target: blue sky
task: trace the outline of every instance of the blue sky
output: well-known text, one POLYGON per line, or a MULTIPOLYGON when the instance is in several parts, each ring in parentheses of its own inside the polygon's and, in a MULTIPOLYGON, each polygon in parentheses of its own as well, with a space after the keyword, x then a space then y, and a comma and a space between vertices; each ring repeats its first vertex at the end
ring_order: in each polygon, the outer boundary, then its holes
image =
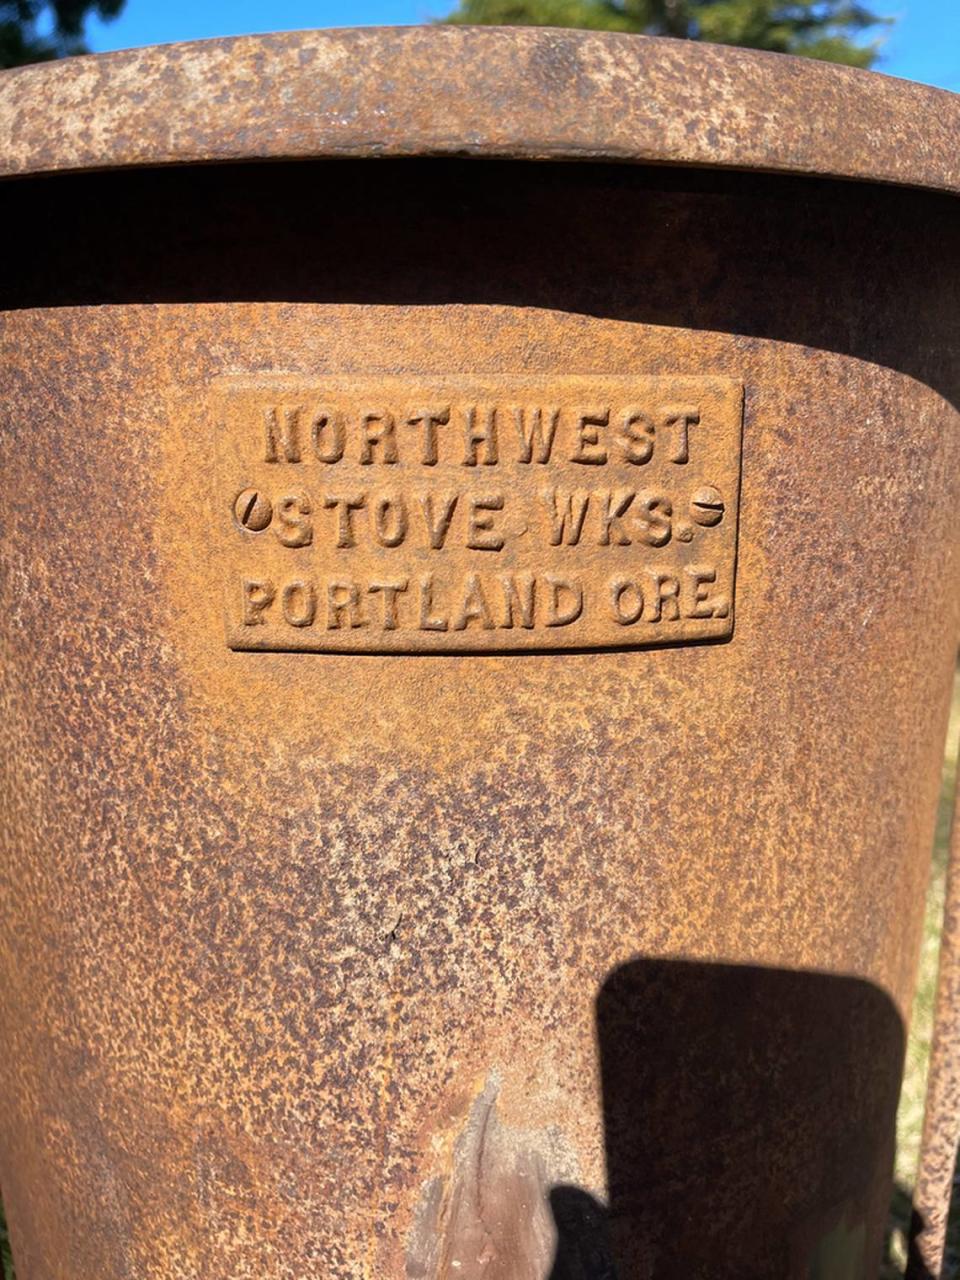
MULTIPOLYGON (((421 22, 450 10, 455 0, 127 0, 125 12, 111 24, 92 22, 87 32, 90 45, 97 52, 139 45, 272 30, 292 30, 314 27, 408 24, 421 22)), ((898 18, 887 40, 884 57, 878 70, 960 92, 960 0, 873 0, 873 9, 898 18)))

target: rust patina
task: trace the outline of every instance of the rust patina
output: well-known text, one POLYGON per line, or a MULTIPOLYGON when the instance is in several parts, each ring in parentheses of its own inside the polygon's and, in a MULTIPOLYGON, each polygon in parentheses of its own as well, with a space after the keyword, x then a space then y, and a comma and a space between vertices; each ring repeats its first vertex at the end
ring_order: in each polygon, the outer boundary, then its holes
POLYGON ((112 55, 0 76, 0 142, 10 254, 0 292, 3 371, 0 845, 0 1175, 21 1280, 581 1280, 873 1280, 882 1250, 906 1018, 910 1010, 960 609, 960 242, 957 98, 877 76, 748 53, 613 36, 443 29, 266 37, 112 55))

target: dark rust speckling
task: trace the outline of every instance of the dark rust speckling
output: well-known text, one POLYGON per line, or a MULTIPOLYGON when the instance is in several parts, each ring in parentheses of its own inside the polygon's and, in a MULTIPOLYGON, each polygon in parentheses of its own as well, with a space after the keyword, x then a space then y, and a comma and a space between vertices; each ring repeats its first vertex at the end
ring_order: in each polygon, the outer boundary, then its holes
POLYGON ((960 123, 958 96, 903 80, 781 55, 630 35, 562 30, 417 27, 272 34, 125 51, 0 74, 0 173, 9 174, 230 160, 438 155, 663 163, 816 174, 960 191, 956 138, 960 123))
POLYGON ((808 79, 874 107, 913 88, 831 69, 610 37, 439 32, 267 38, 80 62, 0 80, 18 130, 11 167, 46 169, 300 155, 302 161, 23 177, 3 190, 14 240, 43 239, 43 261, 11 260, 0 289, 2 506, 0 710, 7 736, 0 776, 0 1174, 22 1280, 392 1280, 634 1278, 807 1280, 811 1273, 876 1274, 889 1192, 894 1113, 914 975, 960 609, 960 231, 953 197, 880 184, 951 186, 954 159, 917 145, 839 162, 840 133, 822 142, 824 171, 875 179, 862 185, 780 174, 693 171, 687 163, 813 169, 808 79), (736 623, 729 642, 610 652, 410 655, 231 651, 225 644, 216 522, 215 384, 226 375, 286 374, 300 381, 441 374, 692 376, 733 380, 744 389, 736 623), (332 57, 405 67, 434 48, 439 78, 484 89, 421 103, 428 124, 374 112, 358 77, 330 77, 332 57), (441 158, 332 160, 335 149, 587 155, 601 133, 631 161, 648 160, 634 110, 676 161, 674 168, 441 158), (599 70, 639 57, 668 84, 710 65, 717 82, 634 97, 622 114, 594 92, 599 70), (101 124, 46 144, 24 105, 49 89, 55 111, 118 79, 132 87, 107 92, 101 124), (733 112, 744 66, 777 87, 779 121, 727 133, 703 102, 733 112), (526 153, 505 129, 517 93, 545 93, 541 138, 526 153), (302 68, 286 117, 252 89, 278 62, 302 68), (199 110, 228 64, 245 90, 225 84, 221 120, 199 110), (316 111, 328 90, 343 117, 316 111))

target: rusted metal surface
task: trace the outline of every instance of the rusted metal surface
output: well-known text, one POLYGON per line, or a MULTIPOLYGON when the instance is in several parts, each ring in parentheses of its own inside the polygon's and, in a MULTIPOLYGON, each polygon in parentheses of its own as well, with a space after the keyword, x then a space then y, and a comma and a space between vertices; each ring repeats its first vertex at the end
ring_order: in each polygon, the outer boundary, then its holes
POLYGON ((216 506, 223 534, 223 575, 227 641, 233 649, 386 652, 514 651, 625 647, 727 638, 732 632, 743 387, 731 380, 553 375, 500 375, 281 379, 224 379, 217 398, 219 461, 216 506))
POLYGON ((960 1135, 960 784, 955 790, 934 1025, 934 1036, 930 1057, 921 1154, 914 1203, 915 1212, 907 1280, 924 1280, 945 1274, 943 1270, 952 1193, 960 1135))
POLYGON ((432 155, 605 160, 699 165, 807 173, 960 191, 960 105, 956 95, 897 79, 802 59, 680 41, 551 29, 424 28, 420 27, 275 34, 126 51, 15 71, 0 77, 0 174, 231 160, 432 155))
MULTIPOLYGON (((873 1277, 882 1245, 906 1014, 910 1004, 958 625, 960 230, 952 197, 875 185, 623 165, 429 159, 228 166, 55 176, 8 183, 4 204, 14 243, 43 242, 42 262, 11 261, 3 286, 2 711, 0 985, 0 1174, 22 1280, 329 1277, 333 1280, 513 1280, 873 1277), (357 548, 281 544, 273 526, 275 504, 303 492, 332 520, 318 453, 270 462, 265 423, 292 386, 311 425, 322 407, 389 410, 423 449, 422 391, 448 392, 459 448, 470 444, 453 389, 517 404, 576 406, 589 450, 622 448, 624 380, 674 458, 617 463, 677 486, 677 509, 710 515, 729 496, 691 420, 687 462, 678 461, 661 387, 743 388, 741 436, 728 429, 713 461, 740 469, 733 634, 648 647, 512 651, 508 636, 481 654, 454 651, 455 625, 438 653, 391 653, 385 608, 365 653, 231 649, 223 622, 234 548, 267 538, 273 563, 304 575, 357 548)), ((544 532, 535 523, 501 548, 390 544, 397 523, 368 523, 374 489, 404 498, 409 514, 485 472, 492 495, 536 513, 544 487, 619 492, 626 479, 570 481, 570 449, 529 476, 516 453, 444 460, 411 475, 374 448, 357 531, 388 532, 378 566, 457 575, 468 551, 490 557, 492 582, 544 532)), ((642 530, 626 521, 551 550, 590 593, 642 530)), ((693 537, 723 570, 722 522, 693 537)), ((487 632, 477 603, 463 631, 487 632)))

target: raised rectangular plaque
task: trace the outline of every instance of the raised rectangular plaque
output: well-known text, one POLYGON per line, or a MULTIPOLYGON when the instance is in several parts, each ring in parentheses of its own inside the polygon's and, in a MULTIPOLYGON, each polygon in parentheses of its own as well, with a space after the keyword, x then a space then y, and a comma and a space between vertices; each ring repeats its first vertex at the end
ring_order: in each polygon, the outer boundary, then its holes
POLYGON ((720 638, 732 631, 741 443, 742 385, 717 377, 663 376, 457 374, 226 378, 217 383, 218 446, 217 513, 222 531, 227 642, 233 649, 381 652, 499 651, 626 647, 720 638))

